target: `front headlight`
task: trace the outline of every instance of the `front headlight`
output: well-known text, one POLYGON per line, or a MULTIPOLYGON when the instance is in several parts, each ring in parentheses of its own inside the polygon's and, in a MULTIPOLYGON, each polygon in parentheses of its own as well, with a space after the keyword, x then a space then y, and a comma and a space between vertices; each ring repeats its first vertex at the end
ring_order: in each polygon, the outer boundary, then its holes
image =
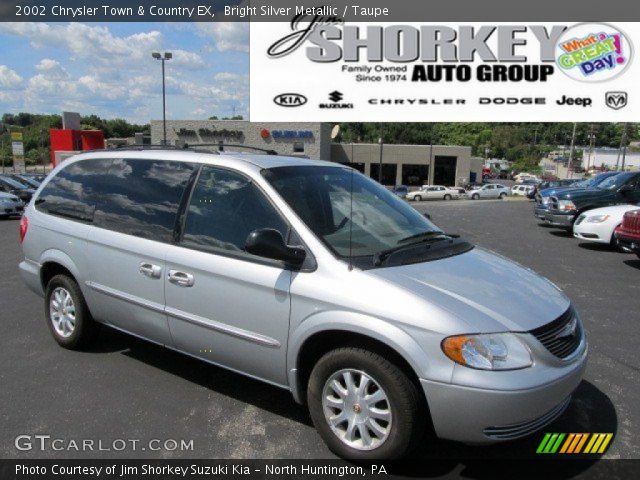
POLYGON ((560 200, 558 203, 558 209, 562 211, 570 211, 577 210, 576 206, 575 205, 572 201, 568 200, 560 200))
POLYGON ((472 368, 484 370, 509 370, 526 368, 532 365, 532 357, 528 348, 516 335, 509 333, 498 333, 494 334, 462 335, 448 337, 443 340, 441 347, 447 357, 459 364, 472 368))
POLYGON ((610 216, 608 215, 597 215, 593 216, 587 217, 585 221, 588 223, 601 223, 606 221, 610 216))
POLYGON ((542 197, 541 203, 544 205, 548 205, 550 202, 550 197, 546 196, 542 197))

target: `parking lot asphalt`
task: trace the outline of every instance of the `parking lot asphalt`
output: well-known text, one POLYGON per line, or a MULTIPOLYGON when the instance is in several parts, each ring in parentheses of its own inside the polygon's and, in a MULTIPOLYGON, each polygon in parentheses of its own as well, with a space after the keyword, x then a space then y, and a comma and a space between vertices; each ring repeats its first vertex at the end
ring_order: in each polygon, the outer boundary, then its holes
MULTIPOLYGON (((45 325, 42 300, 23 287, 17 268, 21 255, 17 239, 18 220, 0 220, 0 307, 2 326, 0 349, 0 458, 332 458, 313 426, 304 407, 297 405, 288 392, 198 361, 105 328, 95 346, 89 351, 71 352, 57 346, 45 325), (14 445, 15 437, 42 434, 67 441, 89 439, 111 448, 114 439, 139 439, 136 449, 93 451, 18 451, 14 445), (193 451, 179 451, 143 449, 150 439, 193 440, 193 451)), ((433 221, 447 232, 460 234, 474 243, 508 257, 549 278, 572 298, 585 324, 590 346, 590 358, 585 378, 564 415, 542 431, 524 440, 487 447, 477 447, 448 442, 426 441, 416 454, 420 458, 532 458, 544 432, 613 432, 615 436, 606 458, 640 458, 640 357, 636 352, 640 339, 640 258, 601 247, 582 244, 563 232, 543 226, 532 216, 532 204, 525 201, 441 201, 412 204, 419 210, 431 214, 433 221)))

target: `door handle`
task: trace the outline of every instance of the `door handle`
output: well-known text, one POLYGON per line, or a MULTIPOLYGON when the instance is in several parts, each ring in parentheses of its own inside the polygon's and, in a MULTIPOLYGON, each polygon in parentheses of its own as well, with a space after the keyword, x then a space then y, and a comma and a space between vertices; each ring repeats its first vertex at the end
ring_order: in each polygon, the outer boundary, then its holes
POLYGON ((150 278, 160 278, 162 269, 160 266, 145 262, 141 262, 139 266, 139 272, 144 275, 150 278))
POLYGON ((168 279, 170 282, 182 287, 190 287, 194 285, 194 275, 185 272, 174 270, 169 270, 168 279))

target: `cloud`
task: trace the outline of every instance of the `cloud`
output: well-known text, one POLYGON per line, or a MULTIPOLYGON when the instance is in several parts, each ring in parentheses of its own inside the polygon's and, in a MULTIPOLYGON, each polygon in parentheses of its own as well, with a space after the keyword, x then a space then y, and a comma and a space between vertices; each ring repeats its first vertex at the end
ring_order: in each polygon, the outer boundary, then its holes
POLYGON ((196 26, 201 37, 214 39, 216 48, 222 52, 228 51, 249 52, 249 25, 245 22, 199 22, 196 26))
POLYGON ((48 59, 44 58, 40 62, 34 66, 39 71, 43 72, 49 77, 47 78, 58 80, 68 79, 70 76, 66 69, 57 61, 52 59, 48 59))
POLYGON ((16 73, 16 72, 5 65, 0 65, 0 88, 9 90, 18 89, 22 86, 23 80, 21 76, 16 73))

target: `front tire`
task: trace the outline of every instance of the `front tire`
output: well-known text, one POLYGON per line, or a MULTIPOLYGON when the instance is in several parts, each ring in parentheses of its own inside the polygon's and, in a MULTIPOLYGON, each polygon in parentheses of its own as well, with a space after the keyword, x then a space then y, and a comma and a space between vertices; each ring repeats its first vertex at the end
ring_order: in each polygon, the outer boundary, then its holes
POLYGON ((61 274, 55 276, 48 282, 45 297, 45 314, 48 326, 56 342, 62 347, 73 350, 85 347, 94 339, 99 329, 99 325, 92 318, 80 289, 75 280, 67 275, 61 274))
POLYGON ((415 197, 414 195, 414 200, 418 202, 421 201, 422 201, 422 197, 420 195, 416 195, 415 197))
POLYGON ((450 194, 446 194, 445 196, 444 194, 444 200, 447 201, 452 199, 450 198, 452 198, 450 194))
POLYGON ((419 437, 424 431, 424 425, 419 392, 415 385, 399 367, 376 353, 361 348, 349 347, 331 351, 322 357, 312 370, 307 391, 307 398, 310 414, 316 428, 329 448, 340 457, 355 460, 368 460, 396 459, 405 455, 416 444, 419 437))
POLYGON ((499 197, 502 201, 503 200, 506 198, 507 194, 503 192, 503 194, 502 192, 499 197))
POLYGON ((478 200, 479 198, 479 194, 473 194, 472 197, 473 200, 478 200))

